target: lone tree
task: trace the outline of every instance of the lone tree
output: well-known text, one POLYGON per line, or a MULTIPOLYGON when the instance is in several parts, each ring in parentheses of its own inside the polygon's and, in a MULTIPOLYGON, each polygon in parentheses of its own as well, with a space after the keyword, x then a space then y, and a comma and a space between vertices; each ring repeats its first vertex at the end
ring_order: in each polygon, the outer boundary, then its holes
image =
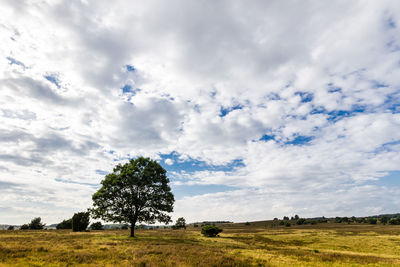
POLYGON ((35 217, 37 218, 32 219, 28 226, 30 228, 28 229, 35 230, 40 230, 44 228, 45 224, 41 222, 41 218, 39 217, 35 217))
POLYGON ((106 221, 122 223, 129 223, 131 226, 131 232, 130 236, 134 238, 134 230, 137 222, 155 223, 156 221, 167 223, 171 222, 171 217, 164 212, 173 212, 174 197, 168 184, 169 180, 166 175, 166 170, 155 161, 148 158, 140 157, 136 159, 132 159, 127 163, 123 165, 119 164, 113 169, 113 172, 105 176, 105 179, 101 182, 102 186, 93 196, 93 208, 90 210, 94 218, 100 218, 106 221))
POLYGON ((79 213, 75 213, 72 218, 72 229, 74 232, 81 231, 85 231, 87 228, 89 224, 90 220, 90 213, 88 212, 77 212, 79 213))
POLYGON ((177 219, 175 225, 174 224, 173 229, 179 229, 183 228, 186 229, 186 220, 182 217, 181 217, 177 219))

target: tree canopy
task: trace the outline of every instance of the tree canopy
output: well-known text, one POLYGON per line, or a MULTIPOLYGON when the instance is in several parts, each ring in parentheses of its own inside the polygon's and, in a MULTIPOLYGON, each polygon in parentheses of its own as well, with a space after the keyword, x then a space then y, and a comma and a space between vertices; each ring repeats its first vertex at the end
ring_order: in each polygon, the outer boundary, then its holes
POLYGON ((132 159, 127 163, 123 165, 119 164, 113 169, 113 172, 105 176, 101 183, 102 187, 93 195, 93 208, 90 210, 94 218, 100 218, 107 221, 122 223, 129 223, 131 226, 131 236, 134 237, 134 230, 136 222, 154 223, 157 221, 167 223, 171 222, 171 217, 166 213, 173 212, 174 197, 171 191, 165 169, 155 161, 148 158, 140 157, 136 159, 132 159))

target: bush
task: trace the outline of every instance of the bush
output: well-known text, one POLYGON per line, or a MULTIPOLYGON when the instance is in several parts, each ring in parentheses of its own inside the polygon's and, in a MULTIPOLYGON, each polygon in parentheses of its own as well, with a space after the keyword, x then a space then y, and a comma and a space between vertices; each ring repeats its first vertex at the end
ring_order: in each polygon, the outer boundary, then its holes
POLYGON ((65 220, 64 219, 61 223, 57 224, 56 229, 72 229, 72 217, 71 219, 65 220))
POLYGON ((21 224, 20 230, 28 230, 29 229, 29 225, 27 224, 23 224, 22 226, 21 224))
POLYGON ((123 224, 121 227, 122 230, 126 230, 130 227, 126 224, 123 224))
POLYGON ((198 226, 198 224, 195 224, 192 226, 197 228, 198 226))
POLYGON ((74 232, 79 231, 85 231, 89 224, 90 218, 89 212, 78 212, 80 213, 75 213, 73 217, 72 218, 72 229, 74 232))
POLYGON ((288 216, 284 216, 283 219, 284 220, 289 220, 289 217, 288 216))
POLYGON ((248 222, 246 222, 245 225, 248 226, 251 224, 248 222))
POLYGON ((28 226, 30 228, 28 229, 35 230, 40 230, 44 228, 45 224, 41 222, 41 218, 39 217, 35 217, 37 218, 32 219, 28 226))
POLYGON ((202 229, 201 233, 205 236, 210 237, 214 237, 218 235, 219 233, 223 231, 222 229, 216 226, 208 225, 206 225, 202 227, 202 229))
POLYGON ((383 217, 385 216, 382 217, 379 219, 380 223, 384 224, 388 223, 389 220, 388 217, 383 217))
POLYGON ((186 229, 186 222, 184 218, 182 217, 181 217, 177 219, 175 225, 171 227, 174 229, 179 229, 183 228, 186 229))
POLYGON ((389 220, 389 224, 394 225, 399 225, 400 223, 400 218, 392 218, 389 220))
POLYGON ((377 219, 375 218, 368 218, 367 221, 369 224, 377 224, 377 219))
POLYGON ((14 226, 10 225, 7 229, 8 230, 14 230, 14 226))
POLYGON ((297 220, 296 223, 297 225, 301 225, 306 224, 306 219, 302 218, 301 218, 297 220))
POLYGON ((285 222, 284 221, 280 221, 279 224, 280 225, 285 225, 285 222))
POLYGON ((290 227, 292 225, 288 222, 286 222, 285 225, 286 227, 290 227))
POLYGON ((104 230, 104 227, 101 222, 94 222, 96 223, 92 223, 90 227, 90 229, 95 230, 104 230))

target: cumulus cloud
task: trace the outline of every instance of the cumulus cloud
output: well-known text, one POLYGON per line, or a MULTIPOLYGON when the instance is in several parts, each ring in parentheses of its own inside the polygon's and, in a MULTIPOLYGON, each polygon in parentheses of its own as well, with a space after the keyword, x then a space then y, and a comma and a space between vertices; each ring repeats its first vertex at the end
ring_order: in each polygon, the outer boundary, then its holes
POLYGON ((36 210, 47 220, 57 221, 70 216, 70 212, 90 207, 90 197, 104 174, 112 170, 113 165, 139 155, 150 156, 171 167, 181 164, 185 168, 169 173, 175 182, 190 185, 226 185, 238 189, 218 193, 200 194, 179 199, 175 206, 176 216, 188 216, 189 220, 213 219, 247 220, 271 218, 290 211, 304 215, 333 215, 357 210, 359 215, 383 212, 396 212, 394 204, 397 188, 370 186, 368 182, 378 180, 399 169, 400 155, 400 65, 400 5, 395 1, 332 1, 328 3, 286 1, 223 1, 215 2, 157 1, 138 2, 116 1, 7 1, 1 1, 0 36, 0 189, 4 208, 0 218, 5 223, 26 223, 36 210), (193 162, 203 162, 202 170, 189 168, 193 162), (385 193, 385 198, 379 199, 378 191, 385 193), (215 209, 209 210, 208 202, 214 203, 215 209), (162 157, 176 154, 176 159, 162 157))

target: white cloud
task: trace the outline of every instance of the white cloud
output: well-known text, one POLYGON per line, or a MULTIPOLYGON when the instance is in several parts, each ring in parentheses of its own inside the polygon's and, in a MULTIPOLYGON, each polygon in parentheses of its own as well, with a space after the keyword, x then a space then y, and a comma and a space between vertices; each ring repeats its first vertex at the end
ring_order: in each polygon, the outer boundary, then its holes
MULTIPOLYGON (((301 3, 274 1, 225 1, 217 2, 154 1, 140 2, 114 1, 1 1, 0 38, 0 174, 2 205, 7 212, 0 213, 0 221, 26 222, 33 214, 16 212, 24 207, 31 210, 37 209, 46 220, 59 220, 70 215, 73 210, 89 206, 91 196, 102 177, 99 173, 111 171, 114 164, 140 154, 160 159, 160 154, 178 153, 181 159, 197 159, 212 165, 223 165, 239 159, 245 165, 226 171, 209 170, 177 174, 184 183, 229 185, 237 187, 237 191, 184 198, 176 203, 176 213, 185 216, 195 209, 203 220, 213 216, 202 202, 209 198, 214 200, 227 219, 248 220, 276 217, 282 212, 304 211, 304 215, 320 215, 337 197, 350 202, 349 207, 368 213, 376 196, 372 190, 383 190, 388 195, 372 211, 391 210, 395 192, 387 189, 366 187, 362 183, 368 180, 379 179, 385 172, 398 170, 400 130, 399 106, 400 100, 400 6, 397 1, 333 1, 329 3, 309 2, 301 3), (356 196, 371 199, 364 203, 356 200, 356 196), (302 139, 306 144, 296 146, 296 137, 302 139), (120 89, 129 84, 131 91, 125 93, 120 89), (259 141, 266 134, 274 140, 259 141), (321 201, 315 202, 309 194, 316 195, 321 201), (132 65, 136 71, 128 71, 126 65, 132 65), (344 183, 348 186, 344 189, 337 189, 344 183), (20 197, 31 194, 34 199, 20 197)), ((343 201, 332 208, 330 214, 346 209, 343 201)), ((166 159, 167 166, 175 162, 166 159)))

